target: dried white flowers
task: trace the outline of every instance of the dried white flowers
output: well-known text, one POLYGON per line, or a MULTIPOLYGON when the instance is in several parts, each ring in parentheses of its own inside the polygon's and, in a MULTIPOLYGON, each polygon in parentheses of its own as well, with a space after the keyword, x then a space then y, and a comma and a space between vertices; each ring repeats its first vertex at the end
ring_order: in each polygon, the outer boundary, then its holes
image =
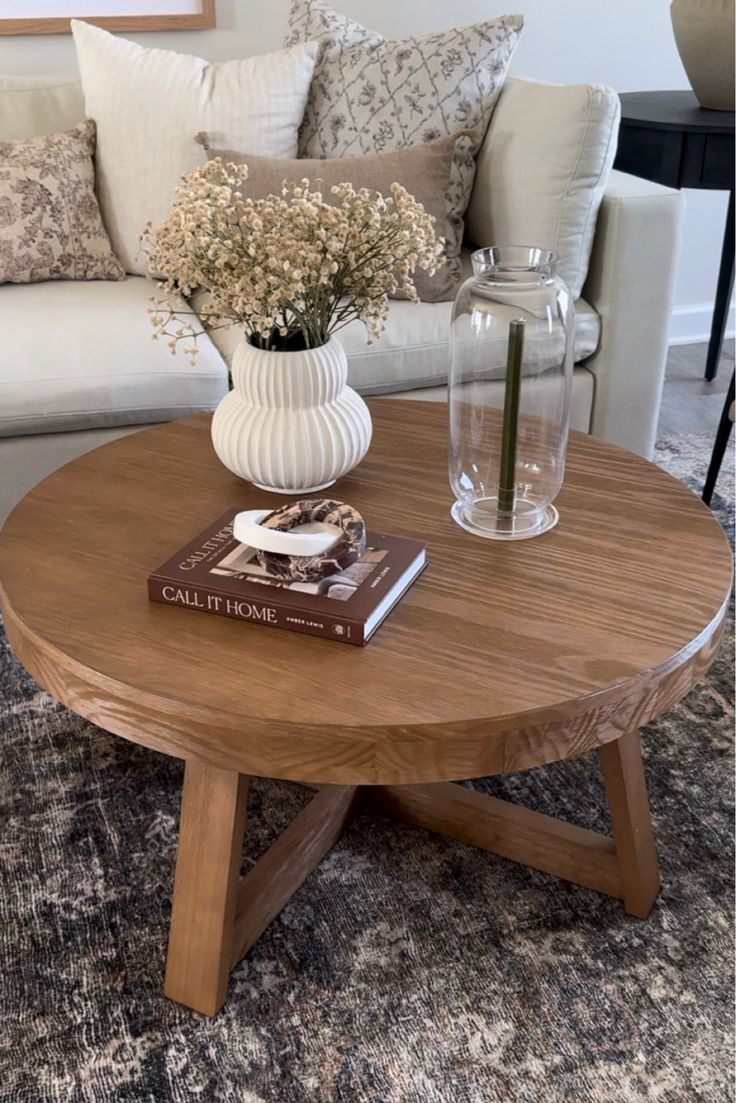
POLYGON ((280 195, 257 200, 244 197, 241 190, 248 168, 215 160, 185 176, 172 211, 160 227, 147 226, 142 236, 150 270, 164 295, 153 296, 150 311, 156 337, 166 337, 173 352, 180 341, 189 342, 183 350, 194 357, 198 332, 168 300, 174 295, 187 297, 200 287, 210 292, 208 307, 198 318, 205 330, 235 322, 255 345, 265 349, 315 348, 354 318, 362 320, 371 338, 380 336, 388 310, 388 295, 398 291, 417 302, 412 276, 417 266, 432 273, 441 263, 443 243, 435 234, 433 217, 400 185, 393 183, 390 197, 345 183, 332 188, 329 197, 323 194, 320 181, 285 182, 280 195))

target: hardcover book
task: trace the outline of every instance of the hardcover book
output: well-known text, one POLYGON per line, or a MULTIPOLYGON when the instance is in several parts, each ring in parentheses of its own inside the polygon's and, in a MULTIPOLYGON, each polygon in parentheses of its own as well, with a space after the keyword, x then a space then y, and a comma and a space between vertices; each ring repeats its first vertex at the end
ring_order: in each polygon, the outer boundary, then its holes
POLYGON ((240 508, 231 509, 148 576, 148 595, 151 600, 244 620, 271 627, 288 629, 359 646, 364 646, 426 564, 426 546, 419 541, 368 531, 366 547, 359 560, 341 572, 315 582, 289 582, 271 575, 259 565, 254 549, 237 541, 233 535, 233 521, 240 508))

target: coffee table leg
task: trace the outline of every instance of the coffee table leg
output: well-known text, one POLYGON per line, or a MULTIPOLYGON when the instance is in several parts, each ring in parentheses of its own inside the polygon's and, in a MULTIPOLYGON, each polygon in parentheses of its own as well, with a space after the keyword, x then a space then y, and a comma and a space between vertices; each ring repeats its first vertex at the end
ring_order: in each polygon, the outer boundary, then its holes
POLYGON ((609 802, 626 912, 640 918, 647 918, 660 889, 660 879, 638 731, 633 731, 599 748, 609 802))
POLYGON ((236 901, 245 824, 249 777, 236 772, 219 769, 196 760, 187 760, 181 806, 179 838, 165 984, 165 996, 206 1015, 215 1015, 225 1000, 231 963, 236 901))

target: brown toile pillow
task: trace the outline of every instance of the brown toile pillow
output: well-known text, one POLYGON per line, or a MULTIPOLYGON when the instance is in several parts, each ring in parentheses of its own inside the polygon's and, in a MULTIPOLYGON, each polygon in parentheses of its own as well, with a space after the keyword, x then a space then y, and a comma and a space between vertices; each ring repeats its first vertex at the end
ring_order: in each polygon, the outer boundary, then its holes
MULTIPOLYGON (((290 159, 261 157, 226 149, 211 149, 206 134, 197 135, 197 140, 203 144, 210 160, 219 157, 226 163, 247 164, 249 172, 244 194, 256 199, 279 193, 284 180, 322 180, 326 192, 335 184, 349 183, 358 188, 363 187, 389 195, 391 183, 399 183, 423 205, 427 212, 436 218, 436 232, 448 242, 446 195, 448 183, 458 144, 470 145, 472 137, 466 130, 452 135, 392 151, 355 156, 321 159, 290 159)), ((421 268, 415 271, 413 279, 420 299, 427 302, 449 301, 453 299, 461 273, 459 257, 449 253, 446 246, 446 262, 431 276, 421 268)))
POLYGON ((46 136, 0 143, 0 282, 27 283, 58 279, 85 280, 121 280, 125 278, 124 269, 114 253, 103 225, 94 189, 94 170, 95 124, 88 120, 64 132, 46 136))

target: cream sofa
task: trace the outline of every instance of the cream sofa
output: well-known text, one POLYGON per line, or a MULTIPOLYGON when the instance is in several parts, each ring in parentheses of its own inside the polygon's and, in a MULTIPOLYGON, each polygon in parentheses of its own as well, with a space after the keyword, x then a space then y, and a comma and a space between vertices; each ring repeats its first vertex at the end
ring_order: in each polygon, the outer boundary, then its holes
MULTIPOLYGON (((652 451, 660 401, 682 212, 680 193, 611 171, 616 131, 610 91, 509 80, 505 86, 482 149, 467 224, 468 236, 480 244, 511 243, 553 247, 577 234, 580 242, 582 296, 576 302, 575 364, 571 425, 649 456, 652 451), (611 123, 591 164, 596 179, 587 182, 593 198, 583 212, 569 188, 555 210, 547 209, 542 184, 555 172, 558 148, 586 150, 589 113, 605 93, 611 123)), ((0 519, 35 482, 76 455, 147 424, 212 409, 228 389, 228 365, 238 334, 231 329, 203 339, 196 368, 152 340, 146 308, 152 285, 132 275, 123 282, 54 282, 0 287, 0 324, 4 338, 0 383, 0 519)), ((363 328, 355 323, 342 332, 353 386, 365 395, 388 394, 407 399, 443 399, 447 368, 450 304, 393 303, 383 339, 367 346, 363 328)), ((0 140, 62 131, 84 115, 80 88, 72 78, 6 78, 0 81, 0 140)))

